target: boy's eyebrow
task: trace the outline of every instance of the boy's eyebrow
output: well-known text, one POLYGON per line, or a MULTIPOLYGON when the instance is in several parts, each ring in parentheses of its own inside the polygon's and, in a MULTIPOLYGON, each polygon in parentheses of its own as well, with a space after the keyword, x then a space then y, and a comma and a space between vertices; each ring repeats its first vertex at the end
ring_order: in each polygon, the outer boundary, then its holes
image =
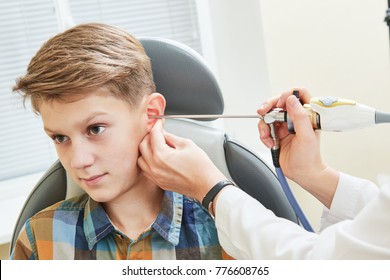
POLYGON ((92 114, 83 121, 78 122, 77 125, 80 125, 81 124, 90 122, 91 120, 98 116, 105 115, 110 115, 110 113, 102 111, 97 111, 92 113, 90 113, 92 114))
MULTIPOLYGON (((89 122, 95 118, 95 117, 103 115, 110 115, 109 113, 102 111, 97 111, 92 113, 84 120, 78 121, 76 124, 76 126, 81 126, 81 125, 89 122)), ((44 125, 44 130, 47 132, 51 133, 55 133, 57 132, 53 130, 45 126, 44 125)))

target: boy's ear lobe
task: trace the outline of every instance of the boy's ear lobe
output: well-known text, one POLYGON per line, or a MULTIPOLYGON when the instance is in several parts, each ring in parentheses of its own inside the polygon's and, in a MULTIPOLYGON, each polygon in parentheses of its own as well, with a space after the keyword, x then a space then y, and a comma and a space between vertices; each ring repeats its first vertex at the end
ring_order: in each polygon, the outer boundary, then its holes
POLYGON ((148 116, 148 120, 147 125, 148 129, 150 129, 154 126, 155 122, 159 119, 155 118, 151 118, 151 116, 155 116, 164 115, 164 114, 166 103, 164 96, 159 93, 154 93, 147 97, 146 112, 148 116))

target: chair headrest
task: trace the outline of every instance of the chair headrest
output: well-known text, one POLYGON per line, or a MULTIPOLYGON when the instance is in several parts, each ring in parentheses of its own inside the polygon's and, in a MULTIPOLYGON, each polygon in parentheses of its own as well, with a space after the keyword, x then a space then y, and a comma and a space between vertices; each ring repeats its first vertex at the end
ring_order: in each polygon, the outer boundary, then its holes
POLYGON ((178 42, 160 38, 139 38, 151 60, 153 70, 154 80, 157 87, 157 91, 165 97, 167 102, 165 114, 222 114, 224 109, 224 103, 221 91, 214 75, 201 56, 194 50, 178 42))

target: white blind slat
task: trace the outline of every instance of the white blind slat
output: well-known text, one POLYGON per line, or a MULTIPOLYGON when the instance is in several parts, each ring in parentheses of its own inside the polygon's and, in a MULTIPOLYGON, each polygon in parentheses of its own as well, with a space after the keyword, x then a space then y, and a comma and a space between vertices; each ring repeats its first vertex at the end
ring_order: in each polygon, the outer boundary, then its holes
POLYGON ((0 118, 0 172, 0 181, 45 170, 52 164, 56 157, 54 150, 50 143, 50 139, 42 133, 40 118, 35 118, 32 112, 23 108, 22 101, 12 93, 12 87, 17 77, 23 74, 32 56, 42 44, 46 40, 58 32, 57 21, 53 1, 49 0, 34 0, 32 1, 0 1, 0 118))
POLYGON ((70 4, 73 17, 76 23, 95 22, 103 22, 117 26, 124 29, 138 37, 148 36, 159 37, 163 37, 181 42, 201 53, 201 48, 197 17, 196 5, 195 0, 190 0, 186 1, 180 0, 134 0, 130 1, 122 0, 70 0, 70 4))

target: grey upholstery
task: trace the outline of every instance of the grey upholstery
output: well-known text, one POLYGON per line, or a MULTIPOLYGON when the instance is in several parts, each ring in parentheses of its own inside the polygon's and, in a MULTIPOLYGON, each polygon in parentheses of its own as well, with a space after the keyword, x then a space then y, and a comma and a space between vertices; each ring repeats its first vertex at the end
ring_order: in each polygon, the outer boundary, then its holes
MULTIPOLYGON (((266 207, 271 210, 277 215, 298 223, 297 217, 288 202, 273 171, 256 155, 226 134, 223 130, 217 128, 214 120, 201 121, 178 119, 168 120, 164 123, 166 130, 180 136, 192 139, 199 146, 205 151, 225 175, 231 179, 242 189, 258 200, 266 207)), ((197 52, 179 43, 163 39, 153 38, 140 39, 152 61, 154 77, 158 92, 162 93, 167 101, 166 114, 223 114, 224 104, 220 89, 214 76, 197 52)), ((25 221, 40 210, 59 201, 77 195, 83 191, 67 176, 60 162, 57 161, 45 174, 37 184, 26 201, 15 227, 11 243, 12 248, 25 221)))
POLYGON ((167 103, 166 114, 222 114, 224 107, 223 98, 218 84, 214 76, 209 69, 200 55, 185 45, 165 39, 151 38, 143 38, 141 41, 149 57, 151 58, 154 78, 157 87, 157 91, 165 96, 167 103))

